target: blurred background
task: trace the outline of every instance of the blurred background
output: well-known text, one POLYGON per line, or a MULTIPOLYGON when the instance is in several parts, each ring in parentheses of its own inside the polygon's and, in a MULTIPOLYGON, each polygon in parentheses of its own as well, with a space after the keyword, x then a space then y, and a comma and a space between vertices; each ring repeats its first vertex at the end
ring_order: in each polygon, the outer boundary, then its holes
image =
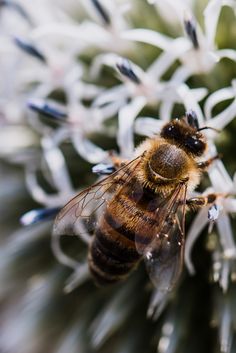
POLYGON ((235 188, 236 84, 236 2, 232 0, 174 0, 163 1, 129 0, 0 0, 0 271, 0 352, 5 353, 92 353, 99 352, 120 353, 235 352, 236 299, 235 272, 236 247, 235 242, 235 188), (220 134, 208 132, 209 154, 221 153, 223 157, 202 180, 197 192, 209 191, 229 193, 232 197, 218 205, 219 216, 208 233, 209 209, 189 214, 186 221, 187 235, 184 271, 176 289, 163 298, 150 282, 143 263, 126 281, 108 288, 96 288, 86 268, 88 244, 77 237, 57 237, 52 248, 53 219, 62 206, 78 192, 98 179, 98 175, 91 170, 99 163, 111 163, 109 151, 114 151, 123 158, 132 158, 135 146, 144 139, 156 135, 165 121, 182 116, 190 108, 196 112, 201 126, 211 126, 220 130, 220 134))

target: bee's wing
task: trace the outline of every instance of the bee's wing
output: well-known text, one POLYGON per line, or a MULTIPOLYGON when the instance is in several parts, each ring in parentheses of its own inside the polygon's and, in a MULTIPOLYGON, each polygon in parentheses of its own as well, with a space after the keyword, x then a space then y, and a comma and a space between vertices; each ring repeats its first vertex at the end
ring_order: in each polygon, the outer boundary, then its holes
POLYGON ((146 244, 138 247, 138 251, 142 254, 146 265, 149 276, 156 288, 161 291, 167 292, 171 290, 176 283, 181 272, 183 260, 184 240, 185 211, 186 203, 186 184, 179 184, 173 193, 155 212, 155 216, 156 226, 152 228, 149 240, 146 244))
POLYGON ((124 184, 128 181, 137 165, 139 164, 142 156, 140 156, 127 163, 106 178, 85 189, 67 203, 62 209, 57 216, 54 223, 53 234, 56 235, 82 235, 81 233, 89 234, 96 228, 97 218, 110 198, 114 190, 118 188, 122 188, 124 184))

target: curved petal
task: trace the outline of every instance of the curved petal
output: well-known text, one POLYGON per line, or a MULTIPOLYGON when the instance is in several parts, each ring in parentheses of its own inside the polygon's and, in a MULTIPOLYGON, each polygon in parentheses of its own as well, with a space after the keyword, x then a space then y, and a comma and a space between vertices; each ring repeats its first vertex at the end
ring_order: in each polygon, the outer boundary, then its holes
POLYGON ((77 152, 86 160, 91 163, 96 164, 104 160, 108 156, 107 152, 102 149, 94 144, 90 141, 84 136, 77 131, 74 131, 72 137, 72 142, 77 152))
POLYGON ((215 53, 220 59, 225 58, 232 59, 230 60, 236 61, 236 50, 230 49, 220 49, 222 50, 217 50, 215 53))
POLYGON ((212 111, 215 106, 219 103, 225 100, 229 99, 234 98, 235 95, 232 88, 230 87, 226 88, 224 88, 216 91, 211 94, 207 99, 204 106, 204 113, 207 120, 210 119, 212 119, 212 111))
MULTIPOLYGON (((161 77, 171 66, 182 54, 191 48, 191 45, 185 41, 186 40, 182 38, 178 38, 174 40, 173 41, 171 47, 167 50, 160 54, 158 58, 153 62, 149 68, 148 67, 147 73, 153 77, 154 76, 157 80, 161 78, 161 77)), ((175 77, 175 73, 172 77, 172 79, 176 81, 183 82, 191 75, 190 71, 186 68, 184 66, 180 74, 175 77)), ((178 72, 179 69, 175 70, 178 72)))
POLYGON ((214 48, 217 26, 222 6, 222 0, 210 0, 207 6, 204 11, 204 17, 205 31, 208 44, 209 48, 214 48))
POLYGON ((66 192, 71 193, 73 189, 72 186, 71 181, 66 165, 65 159, 62 153, 59 148, 55 146, 52 139, 48 137, 46 137, 42 139, 42 145, 44 158, 47 164, 47 166, 50 171, 51 177, 55 187, 60 191, 62 192, 66 192))
POLYGON ((188 87, 186 84, 182 84, 181 86, 177 88, 177 91, 180 97, 180 98, 184 105, 186 110, 194 110, 197 115, 200 127, 202 125, 204 125, 204 117, 201 109, 198 103, 197 104, 197 100, 193 93, 188 87))
POLYGON ((219 234, 221 244, 223 249, 224 255, 228 259, 232 258, 236 258, 236 245, 234 239, 232 228, 228 214, 224 213, 225 214, 221 214, 216 223, 219 234))
POLYGON ((169 99, 169 96, 167 99, 163 99, 161 103, 160 102, 160 106, 159 110, 160 118, 163 122, 166 122, 170 120, 172 116, 172 113, 174 106, 175 103, 173 99, 169 99))
POLYGON ((191 255, 193 246, 197 239, 200 235, 202 231, 205 227, 207 225, 208 221, 207 213, 208 211, 206 207, 205 207, 200 210, 195 218, 192 223, 187 236, 185 246, 185 251, 184 258, 186 266, 187 267, 190 274, 194 274, 195 272, 194 266, 192 262, 191 255))
POLYGON ((124 107, 120 109, 118 118, 119 124, 117 137, 117 141, 122 157, 129 158, 131 157, 134 151, 133 131, 134 127, 133 128, 134 121, 138 114, 146 103, 146 98, 141 96, 136 98, 124 107))
MULTIPOLYGON (((66 199, 65 194, 66 193, 58 194, 47 194, 41 186, 39 185, 36 174, 36 170, 32 170, 28 168, 26 168, 26 186, 28 189, 34 200, 43 205, 46 207, 56 207, 64 205, 66 199)), ((73 195, 69 195, 69 197, 71 196, 73 195)))
POLYGON ((124 31, 121 35, 121 37, 128 40, 141 42, 153 45, 164 50, 169 50, 171 46, 173 41, 171 38, 159 33, 152 30, 146 29, 132 29, 134 30, 130 30, 124 31))
POLYGON ((236 199, 231 199, 231 198, 229 199, 225 199, 224 201, 224 205, 226 212, 231 213, 236 213, 236 199))
MULTIPOLYGON (((214 168, 209 168, 208 173, 209 177, 214 188, 218 192, 226 193, 230 193, 233 189, 233 182, 230 177, 222 161, 218 160, 216 162, 215 160, 214 168)), ((216 149, 215 148, 211 148, 211 146, 209 146, 212 151, 215 150, 214 155, 216 151, 216 149)))
POLYGON ((227 125, 235 118, 236 114, 235 115, 236 109, 236 98, 228 107, 219 114, 209 121, 209 126, 219 129, 219 130, 223 130, 223 128, 227 125))
POLYGON ((163 125, 163 121, 149 117, 141 117, 137 118, 134 124, 134 129, 137 134, 150 137, 153 137, 160 132, 161 128, 163 125))
POLYGON ((93 61, 91 66, 90 69, 90 75, 92 79, 94 79, 98 77, 102 69, 102 67, 103 65, 108 66, 115 68, 117 62, 120 57, 118 55, 109 53, 107 54, 103 54, 97 55, 93 61))

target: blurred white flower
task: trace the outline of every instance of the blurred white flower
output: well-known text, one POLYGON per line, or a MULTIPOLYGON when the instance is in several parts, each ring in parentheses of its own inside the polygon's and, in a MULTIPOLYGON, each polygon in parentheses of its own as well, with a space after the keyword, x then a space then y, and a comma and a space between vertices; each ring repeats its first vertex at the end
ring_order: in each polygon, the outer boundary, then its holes
POLYGON ((192 0, 167 0, 164 2, 160 0, 148 0, 146 1, 150 4, 155 5, 157 11, 165 21, 167 21, 171 28, 175 25, 177 25, 182 26, 184 13, 188 12, 193 9, 192 8, 194 1, 192 0))
MULTIPOLYGON (((161 120, 168 121, 170 118, 175 104, 178 103, 182 104, 186 110, 192 108, 198 113, 200 122, 203 118, 198 102, 203 99, 207 92, 203 87, 192 91, 182 82, 180 77, 175 75, 168 81, 159 81, 157 72, 162 64, 162 58, 157 66, 158 62, 149 67, 145 72, 138 66, 125 58, 121 58, 113 54, 107 54, 96 57, 92 70, 92 75, 98 75, 102 65, 106 65, 110 66, 118 72, 123 84, 111 88, 101 93, 95 100, 93 104, 97 107, 105 105, 115 108, 114 113, 118 113, 118 129, 117 140, 121 155, 126 158, 130 158, 134 151, 134 143, 133 139, 134 127, 134 121, 138 114, 145 106, 149 105, 157 109, 160 104, 159 112, 161 120)), ((145 126, 145 119, 143 121, 145 126)))
MULTIPOLYGON (((112 1, 106 0, 36 0, 0 1, 1 13, 0 71, 2 79, 0 85, 0 156, 2 160, 15 163, 24 169, 26 186, 31 196, 40 206, 26 213, 21 219, 21 223, 28 227, 16 232, 5 241, 0 252, 2 264, 0 272, 0 280, 7 283, 0 290, 0 296, 3 300, 20 286, 19 298, 3 312, 6 317, 0 335, 1 348, 11 353, 20 345, 22 353, 43 351, 39 340, 47 342, 47 329, 43 325, 42 335, 37 334, 40 320, 51 305, 50 298, 55 298, 55 289, 60 281, 57 270, 49 270, 37 276, 31 273, 25 284, 20 283, 20 279, 7 281, 12 262, 32 244, 48 235, 48 225, 41 222, 50 220, 61 207, 80 190, 75 190, 70 169, 70 160, 63 151, 66 144, 86 162, 93 164, 110 162, 109 153, 92 140, 92 135, 100 134, 116 139, 121 157, 129 158, 134 156, 136 135, 154 137, 166 122, 191 109, 195 111, 201 127, 213 128, 204 130, 209 146, 205 159, 217 155, 215 143, 218 133, 212 129, 222 130, 235 118, 236 104, 236 85, 234 79, 230 87, 222 88, 206 97, 209 89, 193 84, 189 78, 197 79, 197 74, 208 74, 224 56, 236 62, 236 51, 232 49, 218 49, 216 35, 220 14, 224 5, 236 10, 235 0, 208 0, 204 13, 204 31, 192 14, 197 2, 193 0, 150 0, 141 6, 154 5, 159 14, 172 28, 175 39, 163 33, 144 28, 134 28, 137 19, 132 17, 132 10, 138 6, 135 1, 121 0, 112 1), (134 42, 143 42, 162 49, 150 66, 144 64, 151 61, 141 57, 140 45, 134 42), (113 69, 121 83, 116 83, 111 71, 103 70, 105 66, 113 69), (229 104, 216 114, 218 104, 228 100, 229 104), (25 320, 17 319, 18 311, 25 320)), ((213 279, 223 290, 221 305, 216 311, 221 350, 229 353, 233 337, 232 329, 233 315, 230 310, 232 298, 231 285, 236 277, 236 247, 230 216, 236 212, 236 176, 232 179, 222 161, 217 159, 208 170, 209 186, 202 194, 215 192, 218 196, 214 204, 201 209, 193 220, 186 239, 185 263, 191 274, 195 271, 191 256, 194 243, 207 225, 215 242, 211 249, 213 279)), ((108 299, 102 293, 99 299, 104 303, 97 309, 97 294, 93 293, 85 298, 88 307, 93 307, 89 319, 83 305, 60 337, 54 352, 70 352, 72 343, 76 349, 71 352, 88 352, 93 348, 99 348, 135 314, 145 291, 140 291, 139 275, 132 277, 118 289, 115 296, 108 299), (90 337, 92 343, 86 351, 83 338, 85 330, 90 337), (134 301, 130 304, 132 293, 138 293, 134 301)), ((173 299, 161 325, 161 330, 158 334, 158 353, 173 352, 180 342, 183 328, 188 329, 189 307, 184 305, 189 293, 182 295, 177 287, 175 294, 165 295, 156 288, 152 293, 147 315, 156 319, 165 307, 169 299, 173 299), (181 316, 175 309, 181 306, 181 316)), ((85 230, 81 237, 82 250, 79 259, 65 253, 59 238, 53 237, 52 248, 59 262, 73 270, 64 288, 67 294, 90 279, 86 253, 91 237, 85 230)), ((10 193, 10 201, 14 204, 13 191, 9 187, 0 189, 5 201, 10 193)), ((137 350, 121 344, 116 352, 132 352, 137 350)), ((92 170, 99 171, 105 164, 100 164, 92 170)), ((36 253, 40 255, 39 246, 36 253)))
POLYGON ((122 34, 122 37, 132 41, 137 41, 153 45, 163 50, 163 59, 171 65, 178 58, 182 64, 177 70, 178 74, 182 76, 184 81, 191 76, 195 74, 206 74, 210 72, 217 63, 223 58, 228 58, 236 62, 236 51, 233 49, 217 49, 215 41, 217 26, 220 14, 223 6, 229 6, 235 8, 235 4, 221 0, 211 0, 208 3, 204 11, 204 24, 205 32, 203 32, 200 26, 195 19, 190 10, 186 12, 186 6, 182 3, 183 6, 178 7, 178 2, 170 1, 172 7, 178 9, 177 14, 184 27, 188 38, 180 37, 176 39, 172 39, 152 30, 142 29, 132 29, 127 31, 122 34))

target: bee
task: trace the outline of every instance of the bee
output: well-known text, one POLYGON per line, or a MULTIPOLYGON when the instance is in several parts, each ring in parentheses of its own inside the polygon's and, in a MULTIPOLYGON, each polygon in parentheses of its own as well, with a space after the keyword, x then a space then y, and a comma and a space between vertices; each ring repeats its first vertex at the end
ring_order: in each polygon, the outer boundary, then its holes
POLYGON ((107 177, 81 192, 65 205, 56 218, 54 226, 54 233, 64 235, 72 234, 78 235, 85 230, 92 233, 88 254, 88 262, 90 271, 97 285, 102 286, 115 283, 124 279, 137 267, 141 260, 145 262, 148 274, 156 287, 163 291, 170 291, 178 280, 182 268, 185 237, 185 214, 187 209, 199 207, 213 203, 216 198, 215 194, 200 196, 188 199, 188 195, 196 188, 200 181, 201 174, 218 156, 201 162, 201 158, 206 150, 207 144, 205 137, 200 131, 208 127, 200 128, 195 114, 191 112, 182 118, 173 120, 164 125, 159 135, 152 138, 148 138, 137 148, 135 158, 130 161, 116 163, 116 170, 107 177))

